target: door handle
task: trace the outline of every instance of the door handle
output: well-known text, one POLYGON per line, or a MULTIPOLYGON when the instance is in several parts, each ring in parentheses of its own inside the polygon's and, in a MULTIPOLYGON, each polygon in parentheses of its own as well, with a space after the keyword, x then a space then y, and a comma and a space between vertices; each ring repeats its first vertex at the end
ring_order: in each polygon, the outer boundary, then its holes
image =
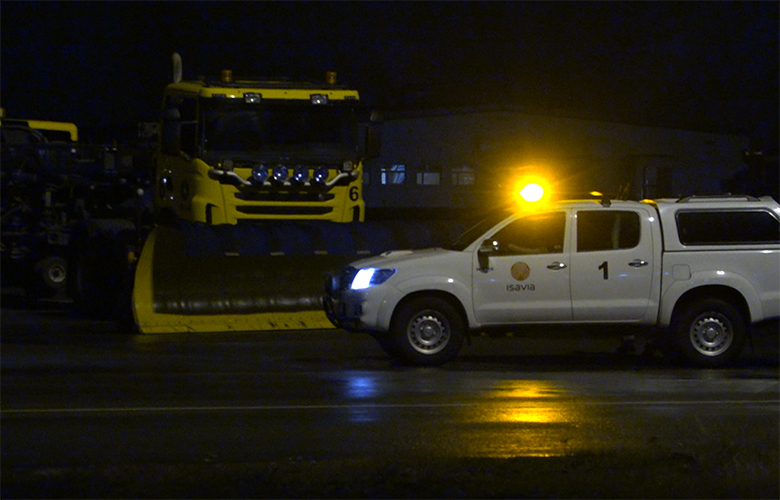
POLYGON ((646 261, 640 259, 636 259, 628 264, 629 266, 634 267, 643 267, 648 265, 649 263, 646 261))
POLYGON ((567 267, 565 263, 559 262, 555 262, 547 266, 545 266, 549 269, 554 270, 558 270, 563 269, 567 267))

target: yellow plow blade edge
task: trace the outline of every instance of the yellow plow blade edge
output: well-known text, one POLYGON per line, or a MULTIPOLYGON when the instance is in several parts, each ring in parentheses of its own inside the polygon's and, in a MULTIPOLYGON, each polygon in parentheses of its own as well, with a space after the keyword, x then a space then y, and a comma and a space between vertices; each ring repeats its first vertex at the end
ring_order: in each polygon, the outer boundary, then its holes
POLYGON ((155 228, 146 241, 135 271, 133 294, 133 314, 139 332, 146 334, 201 332, 326 329, 334 327, 325 314, 321 303, 326 273, 335 272, 358 257, 354 255, 274 255, 224 247, 227 241, 245 241, 252 236, 241 230, 240 238, 232 238, 237 230, 200 228, 192 232, 195 226, 155 228))

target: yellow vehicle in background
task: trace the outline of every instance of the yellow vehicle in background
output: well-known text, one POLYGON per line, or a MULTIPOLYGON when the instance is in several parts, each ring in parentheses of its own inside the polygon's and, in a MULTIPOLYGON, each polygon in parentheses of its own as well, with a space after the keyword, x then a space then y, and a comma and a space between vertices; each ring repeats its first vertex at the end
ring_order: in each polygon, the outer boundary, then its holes
POLYGON ((231 70, 223 70, 218 78, 182 79, 180 58, 174 53, 174 79, 164 90, 153 194, 153 228, 133 233, 127 221, 95 221, 86 229, 77 253, 81 256, 80 293, 94 310, 132 303, 133 319, 141 333, 319 328, 331 326, 322 309, 324 275, 353 258, 373 240, 353 233, 361 231, 365 216, 361 175, 368 135, 358 121, 359 92, 337 84, 335 73, 328 72, 322 82, 234 78, 231 70), (106 289, 133 292, 101 307, 106 289), (110 254, 112 264, 99 264, 101 255, 110 254))
POLYGON ((125 168, 119 158, 120 152, 113 146, 80 143, 77 125, 68 122, 6 118, 3 113, 0 128, 2 143, 0 216, 2 233, 1 251, 3 272, 2 288, 6 290, 21 290, 32 307, 40 300, 68 301, 69 255, 68 249, 75 228, 87 219, 133 218, 134 202, 133 186, 137 181, 135 168, 125 168))
POLYGON ((3 236, 0 248, 4 272, 3 289, 22 288, 31 303, 40 298, 64 299, 67 264, 64 257, 64 249, 67 242, 68 222, 72 219, 67 202, 59 195, 63 182, 55 182, 58 173, 61 158, 70 158, 70 145, 78 141, 78 130, 75 124, 66 122, 36 120, 6 119, 4 110, 0 109, 0 135, 2 143, 2 205, 0 209, 3 236))
POLYGON ((160 145, 157 158, 157 207, 177 218, 210 224, 234 224, 260 220, 319 220, 346 222, 364 220, 364 206, 361 194, 361 160, 358 149, 357 91, 336 85, 336 73, 328 72, 323 82, 234 79, 230 70, 223 70, 220 79, 203 78, 195 81, 181 81, 178 74, 165 91, 160 145))
POLYGON ((78 142, 78 128, 74 123, 66 122, 41 120, 9 119, 5 118, 5 110, 0 107, 0 125, 7 129, 16 128, 20 128, 33 130, 40 134, 47 142, 51 141, 68 142, 78 142))

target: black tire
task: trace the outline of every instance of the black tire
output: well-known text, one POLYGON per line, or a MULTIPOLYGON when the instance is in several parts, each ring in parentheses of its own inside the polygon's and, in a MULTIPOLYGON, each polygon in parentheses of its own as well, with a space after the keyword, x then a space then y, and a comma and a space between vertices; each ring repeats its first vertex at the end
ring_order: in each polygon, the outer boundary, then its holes
POLYGON ((719 299, 711 298, 700 300, 685 308, 673 324, 672 331, 676 338, 676 342, 683 359, 696 366, 713 368, 728 364, 740 355, 744 347, 747 336, 747 331, 744 318, 738 309, 729 303, 719 299))
POLYGON ((128 222, 107 220, 91 222, 74 235, 71 251, 70 288, 77 310, 92 318, 113 320, 122 325, 132 323, 132 306, 131 302, 132 282, 132 272, 127 263, 127 251, 134 239, 134 231, 128 222))
POLYGON ((67 290, 67 274, 68 264, 66 259, 62 257, 54 255, 50 255, 37 262, 34 268, 35 297, 40 298, 64 298, 67 290))
POLYGON ((372 335, 379 345, 384 352, 389 355, 393 358, 400 358, 401 356, 397 349, 397 343, 393 339, 390 332, 383 332, 381 333, 377 333, 372 335))
POLYGON ((390 332, 391 346, 386 351, 407 363, 423 366, 431 366, 440 365, 454 359, 458 354, 465 336, 465 325, 464 320, 456 308, 442 297, 418 296, 402 303, 395 315, 390 332))

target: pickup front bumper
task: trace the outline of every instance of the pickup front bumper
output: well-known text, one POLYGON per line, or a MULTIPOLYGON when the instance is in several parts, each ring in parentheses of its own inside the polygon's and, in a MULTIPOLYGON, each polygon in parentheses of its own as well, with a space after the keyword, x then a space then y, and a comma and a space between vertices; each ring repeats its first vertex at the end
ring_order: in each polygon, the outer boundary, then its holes
POLYGON ((350 301, 347 298, 348 288, 356 272, 355 268, 349 267, 342 271, 339 275, 328 275, 325 284, 325 296, 323 302, 324 310, 327 317, 334 326, 350 331, 359 331, 361 326, 360 318, 362 313, 362 308, 360 302, 353 296, 350 301))
POLYGON ((361 327, 360 316, 360 305, 351 305, 346 303, 333 296, 326 296, 324 300, 324 309, 327 317, 334 326, 349 331, 360 331, 361 327))

